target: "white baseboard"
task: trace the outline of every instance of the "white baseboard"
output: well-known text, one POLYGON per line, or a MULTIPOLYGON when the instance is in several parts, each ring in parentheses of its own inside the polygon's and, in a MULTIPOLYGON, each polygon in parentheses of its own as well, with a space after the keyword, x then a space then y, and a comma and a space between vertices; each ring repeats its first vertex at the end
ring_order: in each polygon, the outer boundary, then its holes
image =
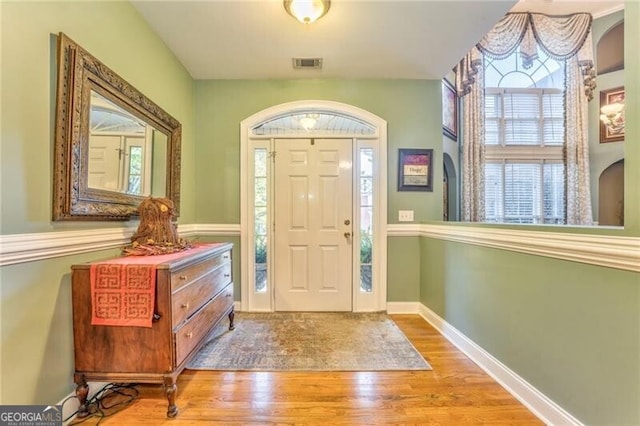
POLYGON ((583 424, 506 366, 462 333, 424 305, 419 303, 419 314, 446 338, 517 399, 547 425, 573 425, 582 426, 583 424))
MULTIPOLYGON (((79 403, 75 396, 75 390, 64 398, 55 405, 62 405, 62 418, 66 419, 74 414, 74 417, 70 418, 67 422, 62 423, 66 425, 73 421, 76 413, 79 407, 79 403), (66 401, 63 406, 63 404, 66 399, 66 401)), ((109 384, 109 382, 88 382, 89 387, 88 400, 89 400, 98 392, 105 386, 109 384)))
POLYGON ((418 314, 419 310, 420 302, 387 302, 387 314, 418 314))

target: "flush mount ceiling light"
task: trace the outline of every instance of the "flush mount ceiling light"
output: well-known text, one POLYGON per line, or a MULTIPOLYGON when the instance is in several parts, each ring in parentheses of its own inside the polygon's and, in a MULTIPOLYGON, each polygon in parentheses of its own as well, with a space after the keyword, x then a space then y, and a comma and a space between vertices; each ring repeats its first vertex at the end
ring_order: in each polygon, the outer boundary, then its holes
POLYGON ((299 122, 303 129, 308 132, 314 128, 316 126, 319 115, 317 114, 306 114, 301 118, 300 117, 299 122))
POLYGON ((284 7, 287 12, 288 13, 302 23, 308 24, 312 23, 326 14, 330 8, 331 0, 284 0, 284 7))

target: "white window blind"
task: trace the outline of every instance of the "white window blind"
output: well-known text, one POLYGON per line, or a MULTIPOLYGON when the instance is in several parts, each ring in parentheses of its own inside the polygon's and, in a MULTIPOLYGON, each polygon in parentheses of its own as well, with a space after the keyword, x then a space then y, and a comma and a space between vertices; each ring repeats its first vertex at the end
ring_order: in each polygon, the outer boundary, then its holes
POLYGON ((564 140, 564 103, 562 91, 555 89, 508 89, 490 88, 485 95, 485 142, 487 146, 487 160, 485 166, 485 208, 486 220, 492 222, 510 223, 555 224, 564 222, 564 169, 562 147, 564 140))
POLYGON ((564 114, 563 95, 561 91, 556 89, 499 89, 487 89, 485 96, 485 145, 497 145, 562 146, 564 139, 564 114))
POLYGON ((547 160, 514 162, 510 161, 487 163, 485 171, 485 200, 486 220, 490 222, 507 223, 552 224, 564 223, 564 164, 547 160))

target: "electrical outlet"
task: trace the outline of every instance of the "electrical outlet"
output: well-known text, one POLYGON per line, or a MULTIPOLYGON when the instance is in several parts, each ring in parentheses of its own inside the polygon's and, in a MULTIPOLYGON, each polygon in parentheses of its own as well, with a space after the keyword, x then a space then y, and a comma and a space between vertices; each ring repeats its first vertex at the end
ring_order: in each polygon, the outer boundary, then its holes
POLYGON ((412 210, 399 210, 398 213, 398 221, 401 222, 413 222, 414 218, 414 211, 412 210))

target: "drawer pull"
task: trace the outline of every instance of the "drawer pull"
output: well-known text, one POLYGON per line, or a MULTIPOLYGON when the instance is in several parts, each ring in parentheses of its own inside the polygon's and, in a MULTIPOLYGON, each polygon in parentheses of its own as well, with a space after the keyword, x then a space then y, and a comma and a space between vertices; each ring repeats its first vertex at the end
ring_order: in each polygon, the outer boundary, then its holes
POLYGON ((224 276, 226 278, 230 277, 230 274, 229 273, 225 273, 224 276))
POLYGON ((193 333, 191 332, 190 332, 186 334, 186 336, 189 340, 190 339, 193 337, 193 333))
POLYGON ((186 309, 190 308, 189 307, 189 303, 188 302, 186 303, 181 304, 181 308, 186 309))
POLYGON ((232 296, 229 292, 228 295, 227 293, 225 297, 230 298, 232 296))
POLYGON ((180 278, 178 279, 183 280, 187 280, 187 276, 183 275, 182 275, 178 277, 180 278))
POLYGON ((223 258, 223 259, 228 260, 229 258, 229 256, 228 255, 224 255, 223 258))

